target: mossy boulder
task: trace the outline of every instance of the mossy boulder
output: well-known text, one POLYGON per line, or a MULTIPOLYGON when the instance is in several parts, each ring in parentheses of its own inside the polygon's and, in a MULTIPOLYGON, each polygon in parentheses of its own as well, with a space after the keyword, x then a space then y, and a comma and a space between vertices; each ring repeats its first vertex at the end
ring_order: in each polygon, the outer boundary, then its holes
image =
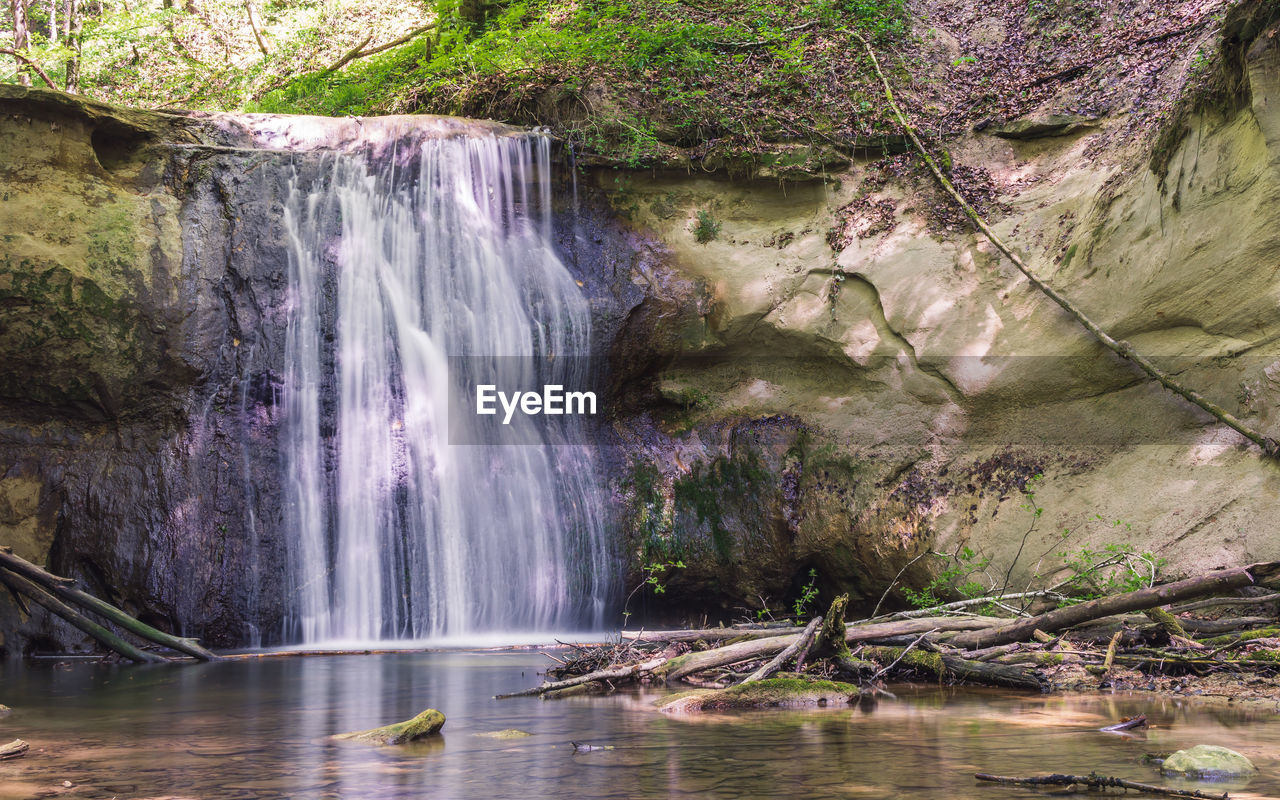
POLYGON ((839 705, 846 705, 860 696, 860 689, 855 685, 831 681, 784 677, 768 679, 715 691, 686 694, 667 701, 659 710, 669 713, 691 713, 720 710, 839 705))
POLYGON ((401 745, 431 736, 438 735, 446 720, 442 713, 434 709, 428 709, 409 720, 373 729, 335 735, 334 739, 356 741, 376 745, 401 745))
POLYGON ((1224 747, 1209 745, 1198 745, 1191 748, 1175 752, 1164 761, 1161 770, 1166 775, 1198 779, 1217 780, 1247 777, 1255 773, 1256 769, 1248 758, 1237 752, 1224 747))

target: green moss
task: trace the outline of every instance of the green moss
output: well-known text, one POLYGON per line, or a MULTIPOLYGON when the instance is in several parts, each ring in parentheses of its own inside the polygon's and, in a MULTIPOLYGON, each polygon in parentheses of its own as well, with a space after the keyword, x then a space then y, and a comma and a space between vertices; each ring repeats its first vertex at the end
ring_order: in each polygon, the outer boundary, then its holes
POLYGON ((336 735, 334 739, 356 741, 377 745, 401 745, 430 736, 438 734, 446 720, 442 713, 434 709, 427 709, 410 720, 372 729, 336 735))
POLYGON ((354 62, 341 71, 306 74, 267 94, 249 110, 337 115, 420 112, 472 115, 552 126, 580 147, 631 167, 671 163, 679 147, 705 142, 700 162, 707 169, 745 167, 766 163, 779 175, 796 170, 813 174, 823 166, 830 137, 862 138, 894 129, 885 107, 851 99, 877 89, 846 34, 850 27, 883 44, 901 41, 908 31, 905 0, 805 0, 795 5, 715 0, 694 8, 661 0, 514 0, 490 14, 483 25, 461 20, 450 7, 441 6, 443 24, 435 31, 399 48, 354 62), (800 137, 804 145, 768 145, 800 137))
POLYGON ((919 650, 913 650, 902 656, 903 648, 891 647, 865 647, 861 655, 879 663, 886 665, 901 657, 900 665, 908 666, 921 672, 926 672, 938 677, 946 676, 946 669, 941 654, 919 650))
POLYGON ((630 509, 629 517, 633 531, 639 543, 639 556, 642 563, 664 562, 682 557, 683 553, 679 543, 673 535, 671 509, 663 475, 654 464, 637 458, 633 460, 631 468, 623 483, 623 488, 628 493, 630 509))
POLYGON ((1077 251, 1078 245, 1076 244, 1072 244, 1068 248, 1060 264, 1060 269, 1066 270, 1072 261, 1077 251))
POLYGON ((860 695, 860 689, 854 685, 840 682, 793 677, 776 677, 724 689, 664 699, 664 710, 687 712, 705 710, 720 710, 743 709, 804 705, 828 705, 836 703, 845 703, 860 695))
POLYGON ((692 654, 686 654, 671 659, 654 671, 654 675, 662 676, 679 669, 690 660, 692 654))
POLYGON ((1217 646, 1229 644, 1242 640, 1272 638, 1280 638, 1280 627, 1268 627, 1257 629, 1237 632, 1202 640, 1206 644, 1217 646))
POLYGON ((709 463, 698 462, 688 475, 675 481, 672 488, 676 519, 692 517, 698 527, 705 528, 709 534, 716 557, 723 563, 731 561, 734 555, 734 539, 728 524, 729 518, 736 513, 746 512, 749 504, 771 496, 776 490, 776 477, 761 464, 758 456, 751 450, 735 457, 720 456, 709 463))

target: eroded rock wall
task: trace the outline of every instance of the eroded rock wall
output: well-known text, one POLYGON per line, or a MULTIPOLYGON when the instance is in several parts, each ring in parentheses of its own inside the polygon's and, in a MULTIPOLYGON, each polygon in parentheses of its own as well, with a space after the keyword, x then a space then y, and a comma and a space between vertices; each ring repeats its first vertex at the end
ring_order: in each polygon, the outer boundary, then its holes
MULTIPOLYGON (((91 590, 160 626, 224 645, 249 643, 280 628, 282 585, 263 576, 281 573, 279 472, 275 449, 277 383, 283 356, 282 302, 286 275, 285 252, 268 210, 284 189, 270 171, 253 171, 264 157, 219 150, 205 144, 217 134, 206 120, 116 109, 49 92, 0 87, 0 203, 5 225, 0 268, 0 541, 52 571, 81 578, 91 590)), ((29 619, 0 597, 0 624, 8 653, 87 646, 80 633, 40 613, 29 619)))
MULTIPOLYGON (((1036 573, 1065 575, 1063 554, 1123 544, 1156 555, 1172 575, 1280 556, 1280 465, 1106 350, 954 214, 927 179, 908 165, 875 160, 815 183, 797 186, 683 175, 637 175, 620 187, 609 173, 599 177, 618 208, 668 249, 668 267, 689 285, 633 331, 633 346, 652 348, 652 333, 682 313, 681 336, 632 387, 658 398, 645 410, 621 420, 634 460, 618 486, 627 506, 634 583, 642 566, 684 558, 687 567, 663 570, 666 591, 645 601, 660 612, 705 603, 729 616, 791 601, 816 569, 818 587, 873 605, 893 579, 917 588, 946 567, 987 586, 1026 586, 1036 573), (968 547, 975 555, 963 563, 926 553, 953 555, 968 547)), ((1223 45, 1243 71, 1234 96, 1198 108, 1159 140, 1118 134, 1129 122, 1118 98, 1114 114, 1026 139, 978 131, 948 144, 958 173, 972 177, 998 233, 1102 327, 1153 357, 1182 380, 1273 437, 1280 432, 1280 72, 1275 36, 1257 31, 1223 45)))

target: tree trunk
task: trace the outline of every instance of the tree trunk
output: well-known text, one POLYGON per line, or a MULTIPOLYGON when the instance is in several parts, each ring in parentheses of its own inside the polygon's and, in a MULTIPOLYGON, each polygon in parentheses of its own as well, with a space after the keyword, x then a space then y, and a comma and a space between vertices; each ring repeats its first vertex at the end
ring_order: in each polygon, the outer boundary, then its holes
POLYGON ((22 85, 27 86, 31 85, 31 69, 23 55, 30 45, 27 15, 27 0, 10 0, 9 4, 13 22, 13 50, 18 66, 17 81, 22 85))
POLYGON ((65 19, 64 36, 67 48, 72 52, 65 61, 65 89, 69 92, 78 92, 80 75, 81 29, 78 0, 67 0, 67 11, 65 19))
MULTIPOLYGON (((669 682, 704 670, 773 655, 785 649, 800 638, 800 633, 738 643, 711 650, 687 654, 673 659, 657 672, 665 672, 664 678, 669 682)), ((939 619, 912 620, 847 627, 845 641, 850 644, 904 635, 917 635, 930 631, 971 631, 994 626, 1003 620, 994 618, 943 618, 939 619)))
POLYGON ((66 605, 25 578, 5 570, 0 570, 0 581, 9 586, 68 622, 93 638, 105 647, 128 659, 140 663, 152 663, 165 662, 170 660, 156 654, 143 651, 66 605))
POLYGON ((823 617, 817 617, 810 622, 799 637, 778 654, 775 658, 752 673, 741 682, 744 684, 764 680, 774 673, 781 669, 788 659, 795 657, 811 642, 823 620, 823 617))
POLYGON ((250 27, 258 47, 264 56, 269 54, 269 50, 261 32, 252 0, 245 0, 245 6, 250 27))
POLYGON ((51 594, 100 615, 132 633, 142 638, 201 660, 212 661, 220 658, 199 645, 194 640, 173 636, 144 623, 119 609, 77 588, 74 580, 53 575, 11 552, 9 548, 0 546, 0 577, 6 570, 33 582, 51 594))
POLYGON ((1009 625, 959 634, 949 642, 952 647, 978 649, 1030 639, 1036 629, 1050 633, 1106 616, 1141 610, 1256 584, 1280 575, 1280 562, 1263 562, 1244 567, 1222 570, 1185 580, 1098 599, 1076 605, 1060 608, 1035 617, 1021 619, 1009 625))

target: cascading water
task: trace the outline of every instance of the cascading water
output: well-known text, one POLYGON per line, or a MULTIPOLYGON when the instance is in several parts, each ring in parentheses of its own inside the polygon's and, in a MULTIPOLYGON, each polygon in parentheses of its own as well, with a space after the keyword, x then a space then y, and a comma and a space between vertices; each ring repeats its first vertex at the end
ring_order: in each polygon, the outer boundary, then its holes
POLYGON ((356 147, 326 156, 321 178, 293 181, 284 219, 290 247, 290 318, 288 324, 284 461, 295 617, 291 638, 305 641, 419 639, 489 631, 545 631, 600 627, 612 572, 602 519, 596 464, 577 418, 516 418, 504 433, 513 444, 495 444, 475 414, 467 383, 478 375, 505 386, 582 385, 590 338, 589 303, 551 246, 549 144, 543 136, 484 133, 431 138, 397 132, 390 148, 356 147))

